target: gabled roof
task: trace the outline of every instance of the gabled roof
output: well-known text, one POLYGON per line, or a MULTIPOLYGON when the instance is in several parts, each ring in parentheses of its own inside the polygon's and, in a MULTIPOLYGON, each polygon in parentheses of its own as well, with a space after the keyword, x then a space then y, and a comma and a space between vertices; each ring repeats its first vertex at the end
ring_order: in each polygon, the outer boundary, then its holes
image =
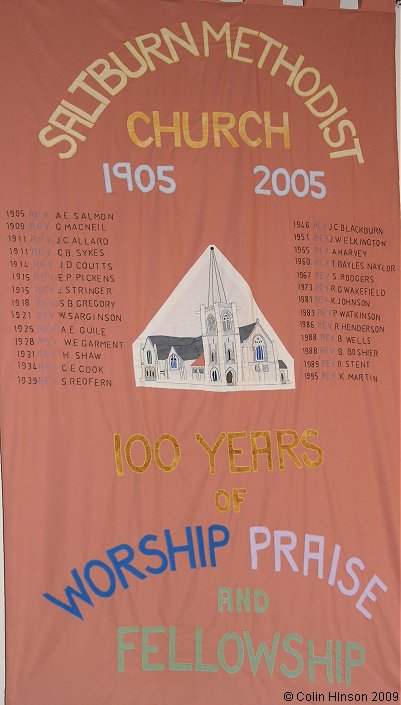
POLYGON ((240 327, 239 326, 240 338, 241 343, 245 341, 249 338, 253 331, 256 326, 256 322, 240 327))
MULTIPOLYGON (((195 338, 186 337, 168 336, 159 335, 157 336, 149 336, 152 345, 156 345, 159 360, 166 360, 168 357, 172 347, 173 347, 180 358, 186 361, 190 360, 195 361, 194 365, 204 366, 205 363, 203 353, 204 353, 203 346, 202 335, 195 338)), ((241 343, 247 340, 255 329, 257 322, 239 327, 240 339, 241 343)))
POLYGON ((166 360, 173 346, 178 355, 184 360, 196 360, 203 352, 202 336, 195 338, 166 336, 160 335, 158 336, 148 336, 153 345, 156 345, 159 360, 166 360))
POLYGON ((196 367, 194 366, 204 367, 205 365, 205 358, 203 352, 202 354, 198 359, 193 362, 191 366, 196 367))

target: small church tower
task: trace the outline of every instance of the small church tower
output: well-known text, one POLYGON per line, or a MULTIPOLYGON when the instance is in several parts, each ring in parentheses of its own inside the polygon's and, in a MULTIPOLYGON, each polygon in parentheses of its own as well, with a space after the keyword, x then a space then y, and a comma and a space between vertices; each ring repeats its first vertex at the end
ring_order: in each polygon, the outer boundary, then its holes
POLYGON ((240 335, 237 310, 237 303, 227 301, 225 290, 218 266, 214 246, 210 247, 208 297, 208 305, 201 305, 200 314, 205 366, 205 380, 211 383, 233 386, 243 382, 243 373, 240 335))

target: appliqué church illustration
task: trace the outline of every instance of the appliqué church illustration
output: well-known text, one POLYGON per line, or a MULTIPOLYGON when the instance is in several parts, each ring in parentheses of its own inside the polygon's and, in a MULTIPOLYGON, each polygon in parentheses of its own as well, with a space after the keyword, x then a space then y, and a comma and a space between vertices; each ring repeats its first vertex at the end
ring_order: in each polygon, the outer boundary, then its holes
POLYGON ((228 391, 294 389, 295 385, 293 360, 257 307, 247 283, 215 246, 210 246, 189 271, 162 308, 133 345, 135 380, 137 386, 215 391, 228 391), (171 335, 178 329, 182 335, 171 335), (248 310, 247 322, 242 323, 248 310))

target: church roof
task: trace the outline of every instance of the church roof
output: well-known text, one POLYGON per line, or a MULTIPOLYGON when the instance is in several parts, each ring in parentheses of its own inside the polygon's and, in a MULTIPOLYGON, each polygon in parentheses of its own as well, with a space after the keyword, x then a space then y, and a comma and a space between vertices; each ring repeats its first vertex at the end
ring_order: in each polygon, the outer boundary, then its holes
POLYGON ((184 360, 196 360, 203 352, 202 336, 198 336, 197 338, 165 336, 161 335, 157 336, 148 336, 153 345, 156 345, 159 360, 166 360, 173 346, 178 355, 184 360))
POLYGON ((240 337, 240 339, 241 343, 247 340, 252 333, 256 325, 256 321, 254 323, 239 327, 240 337))
MULTIPOLYGON (((195 338, 159 335, 157 336, 149 336, 152 345, 156 345, 159 360, 166 360, 168 357, 173 346, 178 355, 185 361, 192 360, 198 365, 204 365, 204 353, 202 335, 195 338), (199 359, 203 357, 203 362, 199 359)), ((240 339, 241 343, 248 339, 256 326, 256 322, 239 327, 240 339)))
POLYGON ((193 362, 191 366, 196 367, 194 366, 204 367, 205 365, 205 358, 203 352, 202 354, 198 359, 193 362))

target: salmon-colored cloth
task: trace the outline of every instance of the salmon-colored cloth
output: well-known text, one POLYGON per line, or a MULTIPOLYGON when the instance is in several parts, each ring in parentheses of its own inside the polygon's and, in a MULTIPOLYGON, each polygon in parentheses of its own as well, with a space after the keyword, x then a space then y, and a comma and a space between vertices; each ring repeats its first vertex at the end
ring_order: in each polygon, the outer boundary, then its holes
POLYGON ((2 96, 1 126, 2 246, 0 289, 0 389, 4 511, 7 705, 278 705, 285 702, 381 701, 395 701, 399 682, 399 224, 395 124, 394 19, 389 3, 363 3, 359 13, 329 7, 329 2, 295 8, 262 2, 229 3, 193 0, 73 0, 67 3, 19 1, 3 3, 0 53, 2 96))

